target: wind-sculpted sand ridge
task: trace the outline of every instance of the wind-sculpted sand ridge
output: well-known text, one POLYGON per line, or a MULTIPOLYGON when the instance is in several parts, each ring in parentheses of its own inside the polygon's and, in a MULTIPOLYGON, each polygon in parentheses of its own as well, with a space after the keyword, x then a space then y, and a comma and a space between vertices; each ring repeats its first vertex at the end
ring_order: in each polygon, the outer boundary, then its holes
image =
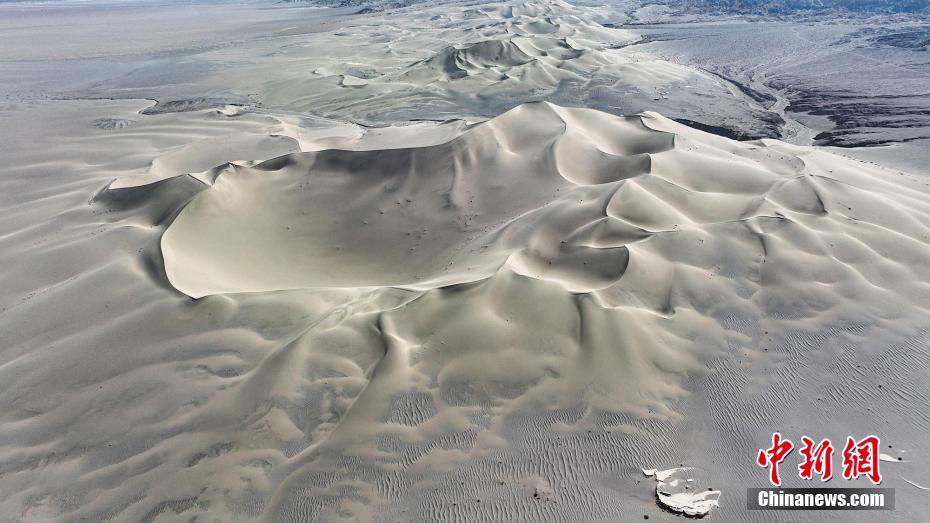
MULTIPOLYGON (((773 136, 771 115, 737 97, 717 77, 636 51, 631 45, 642 37, 630 30, 600 23, 595 10, 558 1, 513 3, 504 2, 478 6, 450 4, 439 6, 419 5, 414 8, 356 19, 330 34, 310 35, 269 55, 268 62, 256 66, 269 71, 279 71, 284 60, 289 70, 313 72, 291 75, 247 89, 268 108, 281 108, 378 126, 416 119, 491 118, 527 101, 547 101, 568 106, 583 106, 620 114, 632 114, 655 108, 670 118, 679 118, 686 112, 691 120, 730 129, 737 126, 745 136, 773 136), (328 50, 325 58, 316 51, 320 45, 328 50), (726 99, 729 103, 709 103, 714 99, 726 99)), ((241 84, 241 78, 221 78, 218 87, 241 84)), ((214 59, 229 59, 224 54, 214 59)))
POLYGON ((759 238, 743 248, 762 260, 766 231, 797 226, 846 230, 866 216, 921 242, 920 224, 892 207, 878 211, 872 197, 830 176, 835 169, 820 167, 822 153, 771 143, 740 144, 697 132, 653 114, 622 118, 584 109, 567 109, 543 103, 524 105, 441 144, 421 148, 372 151, 329 150, 291 154, 248 167, 231 165, 218 171, 213 187, 194 199, 167 230, 162 242, 169 279, 182 291, 197 298, 209 294, 323 287, 438 286, 484 279, 504 266, 532 276, 555 275, 567 265, 591 266, 560 282, 573 291, 588 291, 618 280, 616 255, 625 260, 629 246, 654 237, 682 238, 715 227, 736 227, 759 238), (611 276, 588 278, 601 265, 614 267, 611 276), (841 205, 825 194, 842 193, 841 205), (827 218, 810 224, 812 217, 827 218))
POLYGON ((576 59, 583 53, 583 49, 575 48, 568 39, 540 38, 518 38, 487 40, 458 47, 447 47, 431 58, 412 66, 411 71, 403 75, 400 79, 425 81, 440 80, 453 80, 487 72, 496 73, 498 81, 508 78, 507 72, 512 68, 525 65, 536 60, 549 59, 553 66, 561 65, 566 60, 576 59))
MULTIPOLYGON (((422 122, 379 128, 290 116, 213 110, 143 115, 131 103, 95 102, 72 108, 61 101, 38 116, 70 125, 58 138, 64 155, 132 150, 134 155, 85 156, 86 181, 53 199, 40 189, 28 205, 15 205, 2 252, 30 256, 31 266, 3 277, 7 288, 38 288, 30 279, 44 278, 40 290, 9 304, 0 319, 6 338, 3 397, 12 405, 0 427, 5 444, 0 453, 8 493, 1 510, 35 519, 142 520, 200 515, 242 520, 441 519, 497 520, 503 512, 543 520, 603 520, 655 509, 655 482, 642 479, 641 466, 687 463, 706 471, 708 486, 722 491, 720 512, 740 513, 728 496, 758 476, 742 457, 787 416, 785 404, 814 416, 827 403, 843 418, 842 432, 859 433, 887 416, 909 416, 910 427, 894 435, 894 450, 916 448, 930 423, 912 404, 923 400, 928 294, 928 206, 923 178, 776 141, 739 143, 690 129, 652 113, 629 117, 544 104, 527 104, 481 124, 422 122), (39 208, 53 220, 33 223, 42 237, 14 230, 39 208), (101 129, 93 123, 102 117, 138 120, 129 128, 101 129), (859 413, 837 398, 860 396, 874 411, 859 413), (896 388, 901 396, 864 386, 879 379, 896 388), (824 371, 843 379, 823 385, 824 371)), ((26 135, 13 145, 29 158, 47 158, 45 142, 26 135)), ((906 479, 922 482, 905 463, 906 479)))
MULTIPOLYGON (((471 329, 495 334, 480 346, 508 346, 508 335, 456 310, 493 310, 512 300, 531 314, 544 314, 529 303, 545 303, 550 337, 582 329, 561 355, 588 353, 583 360, 539 367, 523 384, 476 374, 477 368, 461 362, 457 379, 445 365, 433 364, 433 381, 446 374, 451 390, 464 385, 467 404, 476 392, 469 383, 499 380, 517 396, 536 387, 548 398, 551 387, 537 387, 540 377, 555 372, 561 385, 593 379, 605 401, 585 398, 603 408, 659 408, 678 394, 675 374, 698 368, 695 356, 714 352, 738 336, 710 316, 722 303, 742 317, 777 317, 813 321, 822 315, 869 316, 905 297, 917 304, 927 302, 926 268, 917 262, 927 256, 927 204, 890 180, 858 190, 873 170, 818 151, 773 142, 740 143, 696 131, 653 114, 623 118, 585 109, 569 109, 543 103, 524 105, 437 145, 369 151, 329 150, 290 154, 250 166, 227 164, 215 170, 212 186, 196 194, 167 228, 160 244, 170 284, 190 296, 297 289, 338 290, 372 297, 402 289, 413 296, 378 313, 377 330, 409 347, 426 347, 434 336, 396 334, 425 319, 457 316, 471 329), (630 380, 597 379, 598 368, 618 372, 611 355, 618 341, 626 352, 624 367, 640 369, 630 380), (652 323, 645 332, 667 332, 676 342, 635 337, 631 344, 620 341, 652 323), (864 303, 849 302, 850 293, 864 298, 864 303), (587 370, 569 379, 578 364, 587 370), (698 349, 695 328, 702 332, 698 349)), ((514 346, 527 347, 528 330, 513 330, 514 346)), ((506 350, 496 356, 503 362, 538 358, 509 356, 506 350)), ((455 353, 461 357, 476 349, 473 339, 455 353)))
MULTIPOLYGON (((255 164, 225 164, 176 216, 160 241, 170 285, 191 296, 205 299, 299 289, 332 308, 321 320, 307 325, 236 382, 221 401, 244 408, 263 395, 278 398, 282 416, 297 416, 291 401, 328 380, 348 380, 338 424, 319 429, 301 450, 276 466, 277 488, 268 510, 277 517, 301 518, 343 498, 319 498, 311 486, 333 472, 337 456, 398 463, 416 477, 428 456, 431 466, 451 470, 504 443, 498 439, 514 417, 536 409, 571 409, 580 401, 584 414, 570 425, 586 427, 605 412, 659 419, 678 419, 674 404, 687 397, 686 380, 709 371, 704 362, 737 348, 763 358, 739 324, 758 323, 773 333, 839 323, 866 325, 877 338, 915 334, 927 316, 930 246, 930 207, 920 191, 898 174, 813 149, 769 141, 739 143, 688 128, 652 113, 629 117, 539 103, 523 105, 439 144, 376 150, 329 149, 290 154, 255 164), (377 459, 369 443, 392 433, 404 439, 452 437, 461 428, 479 438, 454 452, 428 453, 411 461, 391 451, 377 459), (489 420, 479 422, 465 414, 490 404, 489 420), (417 398, 415 411, 394 411, 407 398, 417 398)), ((355 483, 353 493, 371 501, 380 496, 355 483)))
POLYGON ((638 117, 622 119, 591 111, 562 109, 546 104, 523 105, 446 143, 425 148, 372 151, 331 150, 287 155, 250 167, 231 166, 220 172, 212 188, 193 200, 166 232, 162 242, 169 278, 183 291, 195 297, 217 293, 323 287, 447 284, 482 278, 498 268, 518 245, 529 243, 548 250, 588 249, 594 257, 597 249, 580 245, 561 245, 532 231, 535 223, 559 220, 560 212, 576 227, 589 224, 596 205, 606 206, 610 183, 649 172, 649 155, 672 147, 673 135, 648 129, 638 117), (220 239, 229 234, 238 237, 230 252, 220 239), (609 186, 596 191, 579 189, 593 184, 609 186), (577 206, 576 197, 593 203, 577 206), (598 123, 585 127, 583 121, 594 119, 598 123))

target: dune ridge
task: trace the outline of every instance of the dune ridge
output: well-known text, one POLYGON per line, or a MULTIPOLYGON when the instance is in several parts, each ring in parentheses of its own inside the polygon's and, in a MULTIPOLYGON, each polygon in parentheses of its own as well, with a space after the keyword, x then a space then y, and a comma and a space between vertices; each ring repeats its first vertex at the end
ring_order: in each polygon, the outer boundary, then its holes
MULTIPOLYGON (((325 149, 284 155, 258 163, 227 163, 198 178, 205 184, 174 213, 159 243, 165 274, 173 287, 192 297, 294 290, 333 292, 390 305, 375 306, 376 330, 407 347, 382 386, 397 387, 414 368, 412 348, 428 346, 443 318, 460 317, 460 322, 489 334, 483 355, 512 370, 536 358, 529 329, 566 342, 521 385, 508 384, 525 403, 575 396, 594 382, 597 394, 581 394, 593 409, 673 413, 666 402, 681 395, 680 379, 701 368, 699 360, 743 339, 719 314, 762 322, 814 322, 853 317, 866 321, 890 310, 914 313, 900 303, 926 304, 928 268, 918 262, 928 256, 927 227, 930 211, 919 190, 899 183, 891 172, 817 150, 773 141, 737 142, 686 127, 654 113, 622 118, 594 110, 527 103, 437 144, 375 150, 325 149), (463 311, 495 309, 506 303, 528 317, 508 335, 463 311), (413 326, 425 321, 433 334, 424 338, 413 326), (628 379, 615 379, 624 368, 628 379)), ((490 384, 501 378, 476 373, 475 363, 434 367, 433 378, 473 400, 473 382, 490 384)), ((474 342, 461 342, 460 354, 474 354, 474 342)), ((392 131, 384 129, 377 141, 384 144, 392 131)), ((160 197, 142 184, 135 189, 160 197)))
POLYGON ((428 147, 374 151, 328 150, 287 155, 249 167, 230 166, 219 172, 211 190, 196 198, 167 230, 161 244, 169 277, 179 289, 195 297, 218 293, 335 286, 406 286, 454 284, 459 278, 479 279, 503 263, 512 245, 524 242, 528 226, 522 220, 535 221, 551 204, 567 208, 570 191, 579 187, 607 184, 649 172, 649 154, 672 147, 673 135, 648 129, 638 117, 620 119, 591 111, 567 110, 544 103, 525 105, 467 131, 448 142, 428 147), (209 229, 215 226, 237 231, 234 252, 210 251, 203 248, 227 233, 209 229), (337 216, 331 204, 353 209, 356 218, 337 216), (273 216, 258 209, 276 207, 282 214, 273 216), (586 127, 573 120, 579 118, 602 125, 586 127), (367 260, 366 253, 383 250, 377 260, 367 260), (261 267, 260 257, 274 261, 273 267, 261 267), (506 246, 502 249, 492 245, 501 236, 506 246), (212 216, 220 219, 205 225, 200 219, 212 216), (255 226, 250 229, 236 219, 237 215, 255 226), (263 247, 250 248, 251 241, 263 242, 263 247), (317 217, 326 217, 333 222, 325 225, 317 217), (265 201, 250 201, 253 195, 265 201), (456 276, 463 270, 471 276, 456 276), (610 138, 612 132, 623 139, 610 138))
MULTIPOLYGON (((640 51, 632 45, 642 39, 636 32, 604 23, 599 10, 556 1, 499 2, 478 6, 427 6, 373 14, 374 25, 359 19, 330 33, 312 36, 286 47, 259 66, 272 75, 283 59, 289 67, 313 72, 247 87, 270 109, 296 110, 316 115, 379 126, 414 119, 490 118, 527 101, 550 101, 561 105, 590 107, 618 114, 631 114, 654 108, 675 119, 684 111, 693 119, 727 129, 738 127, 749 136, 774 136, 772 115, 736 96, 715 76, 640 51), (707 96, 727 98, 728 103, 709 106, 707 96), (325 58, 312 51, 322 45, 329 49, 325 58), (657 97, 658 91, 672 96, 657 97)), ((217 87, 240 84, 241 78, 217 78, 217 87)))
MULTIPOLYGON (((892 208, 878 212, 862 190, 851 189, 825 162, 848 162, 817 151, 774 142, 738 143, 687 128, 653 113, 623 118, 587 109, 568 109, 545 103, 525 104, 440 144, 416 148, 360 151, 334 149, 290 154, 250 166, 229 165, 217 171, 213 187, 194 198, 166 231, 162 241, 166 272, 176 288, 194 297, 222 293, 353 286, 366 287, 392 286, 414 288, 449 285, 482 279, 504 266, 528 276, 554 278, 574 293, 606 288, 621 278, 630 246, 660 235, 685 235, 728 224, 738 224, 765 243, 763 231, 821 218, 834 229, 848 229, 851 213, 862 213, 919 241, 922 224, 892 208), (841 190, 847 202, 843 208, 827 194, 841 190), (586 267, 578 271, 559 272, 579 263, 586 267)), ((843 172, 855 182, 863 178, 843 172)))
MULTIPOLYGON (((550 519, 622 518, 633 507, 654 507, 655 482, 642 480, 641 466, 694 465, 721 494, 719 513, 737 511, 730 494, 759 477, 742 457, 776 425, 831 409, 843 432, 856 432, 899 417, 912 420, 908 430, 894 435, 894 452, 917 447, 930 422, 914 404, 924 402, 928 308, 928 203, 925 178, 774 140, 737 142, 691 129, 651 112, 627 117, 545 103, 526 104, 485 122, 419 122, 378 128, 255 111, 207 110, 139 116, 142 105, 99 101, 75 107, 60 101, 39 114, 50 124, 64 120, 57 182, 71 189, 58 199, 33 182, 33 204, 16 206, 3 252, 33 260, 3 282, 41 290, 7 306, 0 325, 8 335, 1 375, 10 408, 0 429, 6 445, 0 452, 10 495, 0 501, 3 511, 41 518, 106 520, 205 515, 247 520, 492 518, 506 509, 550 519), (75 185, 66 166, 82 151, 99 152, 106 162, 83 156, 87 181, 75 185), (95 126, 102 113, 136 124, 111 130, 95 126), (56 219, 33 223, 36 207, 56 219)), ((37 134, 16 142, 40 166, 49 153, 37 134)))
MULTIPOLYGON (((738 142, 686 127, 654 113, 620 117, 589 109, 527 103, 481 124, 448 129, 452 137, 416 147, 368 149, 361 138, 353 147, 292 153, 258 163, 222 164, 165 228, 160 244, 167 281, 190 297, 206 299, 293 290, 326 297, 327 319, 304 328, 230 391, 237 404, 258 391, 280 398, 298 398, 311 384, 340 375, 365 384, 344 398, 350 404, 334 428, 279 467, 272 513, 289 514, 308 499, 307 481, 330 469, 324 456, 371 456, 370 444, 386 427, 372 420, 391 419, 395 400, 413 392, 429 399, 429 426, 441 433, 464 422, 459 416, 481 404, 493 405, 493 423, 481 427, 483 441, 455 456, 434 457, 445 469, 480 455, 514 416, 529 409, 571 408, 578 400, 585 406, 580 428, 608 412, 657 419, 676 419, 675 403, 688 396, 685 381, 710 371, 703 363, 737 348, 750 359, 764 358, 743 325, 759 325, 766 333, 831 325, 866 325, 874 337, 915 336, 927 315, 930 248, 930 207, 913 178, 816 149, 769 140, 738 142)), ((380 128, 376 144, 389 144, 392 130, 380 128)), ((421 422, 402 422, 419 432, 421 422)))

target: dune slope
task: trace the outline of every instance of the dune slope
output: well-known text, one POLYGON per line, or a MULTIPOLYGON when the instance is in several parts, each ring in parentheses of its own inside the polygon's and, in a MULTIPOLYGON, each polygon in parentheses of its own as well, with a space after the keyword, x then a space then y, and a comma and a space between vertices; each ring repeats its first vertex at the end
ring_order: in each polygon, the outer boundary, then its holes
POLYGON ((883 465, 887 486, 896 487, 903 517, 917 520, 924 479, 930 307, 930 206, 926 179, 810 148, 770 141, 736 142, 686 127, 653 113, 627 117, 543 103, 522 105, 481 124, 420 122, 376 128, 238 108, 139 115, 150 102, 54 101, 9 112, 9 127, 24 130, 11 142, 20 157, 0 166, 8 181, 0 258, 4 262, 0 354, 0 420, 0 514, 26 520, 150 521, 201 518, 266 521, 409 520, 616 520, 658 513, 655 484, 641 470, 685 466, 719 497, 721 519, 752 520, 738 494, 764 477, 751 456, 776 429, 839 436, 877 431, 902 461, 883 465))
MULTIPOLYGON (((572 293, 606 290, 620 281, 631 259, 658 257, 713 272, 725 263, 739 271, 746 284, 759 285, 764 262, 766 277, 810 276, 813 281, 834 284, 836 277, 824 278, 834 264, 868 282, 875 277, 872 257, 891 245, 874 244, 874 227, 894 230, 887 241, 902 245, 893 254, 904 264, 924 257, 925 206, 918 192, 903 191, 891 181, 873 181, 862 166, 829 154, 772 141, 739 143, 695 131, 653 113, 623 118, 596 111, 537 103, 523 105, 440 144, 424 147, 361 151, 335 149, 286 155, 251 166, 229 165, 217 171, 211 188, 198 195, 168 227, 161 244, 168 276, 174 286, 192 297, 223 293, 335 287, 384 287, 427 288, 477 281, 503 270, 557 283, 572 293), (743 258, 723 260, 707 242, 723 240, 740 242, 728 255, 743 258), (802 259, 805 253, 826 259, 812 266, 802 259)), ((913 280, 925 278, 919 266, 908 265, 913 280)), ((661 301, 654 290, 639 297, 646 302, 661 301)))
MULTIPOLYGON (((575 427, 585 427, 606 413, 675 419, 675 404, 687 396, 689 376, 708 373, 707 362, 738 347, 744 358, 761 359, 773 338, 758 335, 854 324, 880 339, 918 335, 930 302, 929 205, 913 179, 817 150, 768 140, 742 143, 696 131, 652 113, 628 117, 543 103, 525 104, 436 145, 364 151, 335 149, 290 154, 249 166, 227 165, 181 210, 160 239, 165 271, 172 286, 192 297, 301 289, 344 296, 326 319, 306 327, 290 344, 237 386, 239 399, 270 387, 276 397, 293 398, 325 377, 360 380, 364 385, 346 398, 350 405, 330 433, 288 460, 271 512, 296 517, 320 501, 309 487, 330 471, 336 455, 377 461, 370 444, 399 427, 405 438, 442 440, 459 423, 482 436, 456 453, 427 453, 408 473, 426 464, 449 471, 486 451, 519 413, 584 406, 575 427), (486 422, 472 418, 476 408, 490 408, 486 422), (426 402, 412 411, 396 402, 426 402)), ((402 458, 388 450, 387 463, 402 458)))

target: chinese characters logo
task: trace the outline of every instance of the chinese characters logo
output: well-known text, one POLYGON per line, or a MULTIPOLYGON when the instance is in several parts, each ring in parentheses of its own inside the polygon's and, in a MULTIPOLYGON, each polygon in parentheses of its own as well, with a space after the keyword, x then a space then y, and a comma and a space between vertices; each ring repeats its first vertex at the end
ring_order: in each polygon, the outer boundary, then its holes
MULTIPOLYGON (((880 439, 872 434, 857 441, 852 437, 847 437, 842 453, 842 476, 849 481, 865 475, 873 484, 879 484, 882 480, 879 468, 879 457, 880 439)), ((802 446, 799 451, 804 460, 796 467, 802 479, 811 480, 816 473, 822 482, 828 481, 833 475, 833 461, 834 447, 830 439, 823 439, 818 442, 805 435, 801 438, 802 446)), ((780 465, 795 447, 793 442, 783 437, 778 431, 772 434, 772 442, 769 448, 759 450, 756 461, 760 467, 769 468, 769 479, 774 486, 781 486, 780 465)))

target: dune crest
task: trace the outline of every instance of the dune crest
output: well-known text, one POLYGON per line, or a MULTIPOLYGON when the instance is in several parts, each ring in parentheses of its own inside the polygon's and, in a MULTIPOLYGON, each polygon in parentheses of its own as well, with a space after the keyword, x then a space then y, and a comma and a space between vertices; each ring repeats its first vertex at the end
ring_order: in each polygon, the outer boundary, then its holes
MULTIPOLYGON (((481 124, 448 128, 450 140, 414 147, 330 149, 289 154, 254 164, 226 164, 177 214, 160 239, 165 273, 172 286, 191 297, 224 300, 288 290, 326 314, 304 327, 228 392, 235 404, 262 393, 288 399, 337 375, 353 384, 340 400, 351 405, 321 437, 287 462, 271 511, 289 510, 304 497, 305 480, 327 469, 315 460, 332 452, 372 459, 369 442, 400 426, 440 432, 470 427, 482 440, 455 453, 423 457, 434 466, 453 467, 498 444, 509 417, 532 408, 571 409, 583 404, 582 415, 561 429, 586 427, 605 413, 657 420, 679 419, 674 405, 688 396, 686 379, 709 371, 706 362, 723 353, 759 360, 777 333, 848 327, 883 338, 915 335, 926 316, 930 282, 929 207, 918 179, 812 148, 772 141, 738 142, 686 127, 654 113, 622 118, 595 110, 527 103, 481 124), (396 401, 412 394, 429 405, 426 419, 391 422, 396 401), (487 421, 467 421, 466 413, 493 404, 487 421)), ((381 129, 370 144, 389 145, 398 129, 381 129)))
MULTIPOLYGON (((918 260, 930 258, 926 237, 930 205, 896 173, 817 150, 773 141, 737 142, 686 127, 653 113, 621 118, 594 110, 527 103, 436 145, 374 150, 331 149, 289 154, 256 164, 226 164, 214 170, 215 177, 179 211, 160 239, 164 270, 172 286, 191 297, 290 290, 335 293, 368 303, 366 315, 355 318, 388 338, 369 347, 391 362, 372 389, 379 398, 403 389, 401 376, 426 373, 449 404, 472 404, 498 396, 530 402, 583 397, 592 410, 632 412, 645 416, 676 416, 668 402, 683 395, 681 377, 701 369, 700 360, 746 338, 727 318, 739 317, 776 326, 786 322, 863 321, 897 309, 905 320, 930 298, 928 268, 918 260), (486 371, 489 360, 506 373, 496 377, 486 371), (446 350, 434 348, 440 338, 446 350)), ((385 129, 375 140, 388 144, 390 131, 385 129)))
MULTIPOLYGON (((567 287, 582 289, 606 284, 619 274, 610 258, 626 259, 625 241, 614 238, 610 245, 591 247, 586 233, 570 244, 550 233, 541 235, 532 230, 552 222, 569 221, 571 229, 583 229, 604 218, 609 229, 625 229, 629 226, 602 213, 618 181, 650 173, 650 155, 673 148, 673 134, 648 129, 639 117, 619 118, 593 111, 561 108, 544 103, 523 105, 442 144, 418 148, 371 151, 328 150, 286 155, 251 167, 231 165, 220 171, 211 189, 196 197, 167 230, 161 242, 168 276, 176 288, 196 298, 211 294, 320 287, 417 286, 446 285, 485 278, 500 268, 512 254, 517 270, 534 272, 534 260, 547 260, 556 271, 558 256, 580 256, 606 272, 600 276, 581 274, 564 282, 567 287)), ((631 241, 652 232, 635 228, 631 241)))
POLYGON ((869 175, 862 165, 811 149, 789 146, 775 141, 741 143, 696 131, 651 113, 623 118, 587 109, 568 109, 545 103, 525 104, 438 145, 367 151, 330 150, 290 154, 252 166, 229 165, 220 171, 212 187, 194 198, 163 235, 162 246, 167 274, 174 287, 191 296, 304 288, 385 287, 429 288, 480 280, 504 269, 535 278, 553 279, 572 292, 587 292, 612 286, 638 257, 649 257, 657 240, 712 235, 715 228, 731 228, 757 238, 745 245, 746 270, 754 268, 766 258, 767 232, 802 226, 823 250, 832 251, 825 237, 839 230, 854 237, 863 234, 849 224, 871 219, 914 239, 920 235, 920 223, 855 185, 869 175), (842 193, 842 206, 830 192, 842 193))

